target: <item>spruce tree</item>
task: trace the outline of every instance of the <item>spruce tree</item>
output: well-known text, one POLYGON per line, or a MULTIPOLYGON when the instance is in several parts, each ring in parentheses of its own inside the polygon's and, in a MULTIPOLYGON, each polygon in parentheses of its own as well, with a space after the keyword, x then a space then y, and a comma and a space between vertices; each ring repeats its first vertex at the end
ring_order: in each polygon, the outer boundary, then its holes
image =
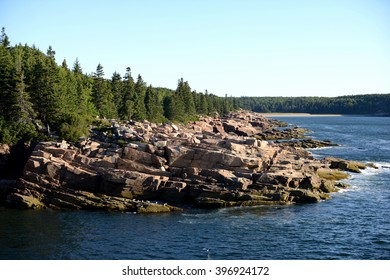
POLYGON ((59 122, 63 120, 64 116, 70 116, 68 115, 79 114, 78 109, 81 105, 78 99, 78 94, 77 81, 75 75, 71 72, 64 68, 60 67, 58 70, 58 79, 55 88, 58 98, 57 103, 59 107, 59 112, 60 118, 59 122))
POLYGON ((49 56, 43 56, 37 57, 36 63, 34 65, 32 76, 33 79, 30 88, 31 96, 34 106, 34 108, 37 113, 40 120, 48 127, 53 125, 57 120, 60 107, 58 103, 58 96, 56 91, 55 86, 58 81, 58 71, 57 66, 55 63, 52 51, 48 51, 49 56))
POLYGON ((178 113, 177 108, 175 105, 175 99, 174 95, 170 96, 169 95, 164 97, 163 101, 164 117, 170 120, 178 120, 179 116, 180 117, 178 113))
POLYGON ((63 66, 61 67, 67 70, 68 70, 68 67, 66 59, 64 59, 61 66, 63 66))
POLYGON ((77 57, 74 63, 72 71, 76 74, 82 74, 82 69, 79 61, 77 57))
POLYGON ((0 45, 4 47, 5 48, 9 48, 10 44, 9 38, 8 37, 6 33, 5 34, 5 29, 6 28, 2 27, 0 38, 0 45))
POLYGON ((22 68, 22 49, 17 47, 15 57, 15 87, 13 91, 12 98, 12 103, 9 109, 10 109, 12 120, 17 123, 27 123, 31 122, 34 118, 35 112, 34 114, 33 105, 30 101, 30 97, 26 89, 26 85, 24 81, 25 78, 23 69, 22 68))
POLYGON ((122 78, 120 74, 116 72, 114 72, 112 77, 111 80, 111 90, 113 97, 114 104, 115 106, 115 110, 118 112, 122 102, 123 98, 124 89, 124 85, 122 81, 122 78))
POLYGON ((12 92, 14 87, 13 68, 14 61, 13 61, 10 49, 9 48, 9 41, 3 27, 1 36, 0 47, 0 116, 2 116, 7 120, 10 116, 8 108, 9 108, 11 101, 12 92))
POLYGON ((176 91, 170 100, 168 104, 169 118, 172 120, 177 121, 184 122, 187 117, 185 109, 185 106, 183 96, 181 95, 176 91))
POLYGON ((208 90, 205 90, 205 100, 208 106, 208 114, 210 115, 214 114, 217 110, 214 103, 213 99, 213 95, 208 93, 208 90))
POLYGON ((147 113, 147 119, 152 122, 162 122, 164 118, 163 113, 163 109, 162 104, 159 100, 158 93, 154 90, 153 89, 151 85, 147 88, 145 98, 145 105, 147 113))
POLYGON ((93 99, 97 110, 100 116, 109 117, 107 118, 112 118, 116 116, 116 112, 114 104, 113 97, 110 86, 104 79, 104 75, 103 66, 99 63, 97 67, 96 71, 93 75, 94 80, 93 91, 93 99))
POLYGON ((142 75, 138 75, 137 81, 135 85, 135 94, 133 95, 134 111, 134 116, 133 114, 134 119, 138 120, 142 120, 146 119, 147 115, 146 114, 145 99, 146 89, 146 85, 141 76, 142 75))
POLYGON ((231 109, 229 101, 227 94, 225 94, 225 97, 222 102, 221 109, 220 113, 223 115, 227 114, 231 109))
POLYGON ((198 112, 203 115, 207 115, 208 113, 208 106, 207 99, 203 93, 201 91, 200 96, 200 103, 199 110, 198 112))
POLYGON ((126 73, 124 77, 124 86, 121 105, 119 107, 119 115, 121 119, 127 119, 127 120, 131 119, 134 113, 134 105, 133 101, 135 93, 135 86, 134 81, 131 75, 131 69, 132 68, 128 67, 126 69, 126 73))
POLYGON ((55 62, 55 52, 50 45, 47 51, 47 54, 48 58, 54 62, 55 62))
POLYGON ((175 93, 176 93, 177 98, 179 98, 184 105, 184 110, 186 117, 186 118, 190 118, 196 115, 196 112, 194 100, 191 90, 191 89, 187 81, 184 82, 183 78, 182 78, 178 81, 178 85, 175 93))
POLYGON ((233 97, 233 102, 232 100, 233 106, 233 110, 238 110, 240 108, 239 99, 235 97, 233 97))

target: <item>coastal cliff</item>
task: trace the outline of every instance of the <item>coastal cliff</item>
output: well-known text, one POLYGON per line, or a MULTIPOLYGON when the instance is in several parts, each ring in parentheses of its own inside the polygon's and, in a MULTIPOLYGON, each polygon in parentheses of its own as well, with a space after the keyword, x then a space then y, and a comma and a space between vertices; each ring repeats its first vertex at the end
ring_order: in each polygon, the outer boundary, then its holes
MULTIPOLYGON (((184 207, 213 208, 237 206, 271 205, 301 203, 311 203, 331 198, 329 194, 347 186, 338 181, 348 177, 348 172, 358 172, 366 166, 360 163, 337 159, 315 159, 305 148, 328 146, 335 145, 330 142, 311 139, 288 141, 293 138, 302 138, 305 131, 299 128, 280 128, 281 123, 253 112, 241 111, 222 117, 208 117, 183 125, 168 123, 159 125, 147 122, 134 122, 120 123, 112 120, 109 126, 92 129, 91 137, 73 145, 66 142, 41 142, 37 144, 28 158, 20 178, 13 181, 0 181, 0 198, 7 207, 40 209, 44 208, 63 209, 97 209, 146 213, 179 211, 184 207)), ((3 158, 7 157, 7 148, 2 146, 3 158)))

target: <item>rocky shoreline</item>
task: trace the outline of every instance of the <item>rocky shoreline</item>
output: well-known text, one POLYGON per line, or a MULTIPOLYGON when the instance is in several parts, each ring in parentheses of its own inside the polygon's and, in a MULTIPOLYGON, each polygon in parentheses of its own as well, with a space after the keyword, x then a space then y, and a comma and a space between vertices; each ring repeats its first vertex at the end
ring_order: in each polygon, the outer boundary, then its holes
MULTIPOLYGON (((305 149, 336 145, 326 140, 304 139, 305 130, 297 127, 280 128, 286 124, 268 119, 257 113, 241 111, 222 117, 208 117, 183 125, 168 123, 159 125, 147 122, 133 122, 121 123, 113 120, 106 126, 93 129, 90 138, 74 144, 63 142, 40 142, 35 145, 24 166, 21 176, 15 180, 0 180, 0 205, 16 208, 86 209, 91 210, 127 211, 141 213, 150 213, 180 211, 183 207, 214 208, 238 206, 271 205, 301 203, 311 203, 330 198, 331 193, 348 186, 338 181, 349 176, 347 172, 359 172, 367 166, 363 163, 331 158, 327 159, 316 159, 305 149)), ((10 153, 8 145, 0 145, 0 174, 10 153)))

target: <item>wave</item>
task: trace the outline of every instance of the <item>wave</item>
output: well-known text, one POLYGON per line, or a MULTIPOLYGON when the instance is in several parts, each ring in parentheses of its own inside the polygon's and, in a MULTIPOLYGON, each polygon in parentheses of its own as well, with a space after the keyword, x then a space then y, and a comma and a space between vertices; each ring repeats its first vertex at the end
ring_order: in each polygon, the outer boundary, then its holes
POLYGON ((373 162, 373 164, 378 168, 370 167, 369 166, 365 169, 361 170, 361 174, 364 175, 369 175, 367 176, 375 175, 383 173, 390 173, 390 163, 386 162, 373 162))
MULTIPOLYGON (((334 194, 337 194, 349 192, 357 191, 361 190, 361 187, 357 185, 351 185, 351 186, 347 188, 343 188, 341 189, 336 193, 334 194)), ((347 180, 346 180, 347 182, 349 181, 347 180)))
POLYGON ((339 146, 326 146, 328 147, 323 147, 309 148, 306 150, 311 151, 320 150, 331 149, 337 147, 341 147, 339 146))
POLYGON ((379 167, 386 169, 390 169, 390 163, 386 162, 376 162, 378 163, 373 163, 375 164, 379 167))

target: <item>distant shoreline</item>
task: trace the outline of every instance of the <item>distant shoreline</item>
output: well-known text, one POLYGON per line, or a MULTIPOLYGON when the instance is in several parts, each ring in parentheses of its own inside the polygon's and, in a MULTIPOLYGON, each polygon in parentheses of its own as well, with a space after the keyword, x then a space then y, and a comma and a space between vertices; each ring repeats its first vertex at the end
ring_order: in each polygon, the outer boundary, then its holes
POLYGON ((319 116, 328 117, 335 117, 344 116, 341 114, 319 114, 301 113, 259 113, 262 115, 268 117, 276 117, 274 116, 283 117, 315 117, 319 116))

